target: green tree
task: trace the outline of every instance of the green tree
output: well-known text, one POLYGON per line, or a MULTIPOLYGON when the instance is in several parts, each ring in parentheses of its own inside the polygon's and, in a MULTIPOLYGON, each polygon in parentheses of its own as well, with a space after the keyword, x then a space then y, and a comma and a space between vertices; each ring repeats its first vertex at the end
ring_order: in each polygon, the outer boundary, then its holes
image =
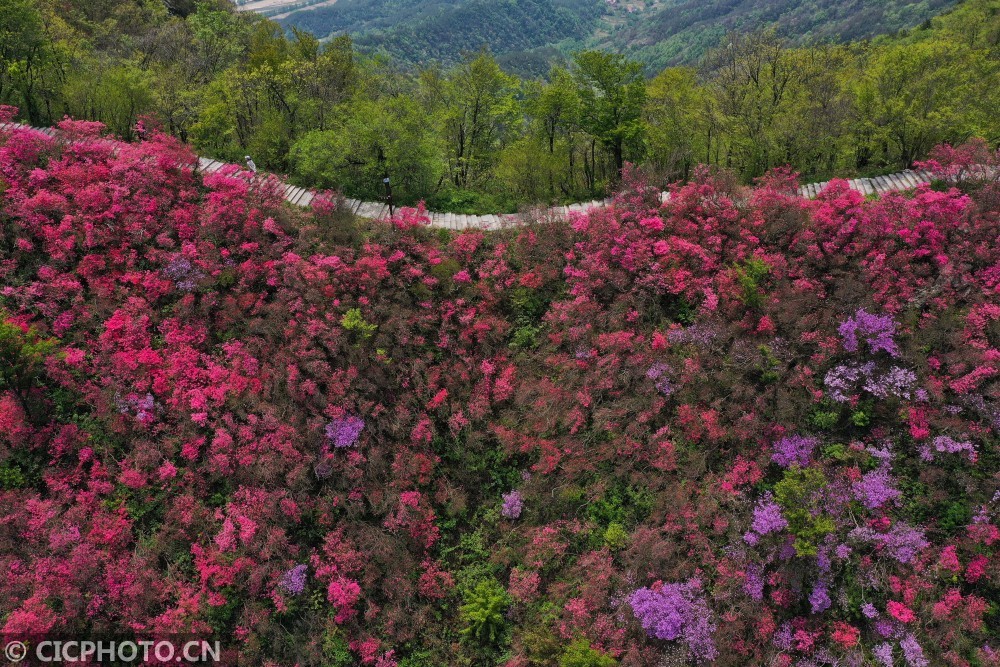
POLYGON ((789 530, 795 537, 793 545, 798 556, 814 556, 823 537, 833 531, 835 527, 832 517, 822 511, 821 500, 821 493, 828 483, 822 471, 815 468, 801 468, 794 466, 784 472, 783 478, 775 485, 775 499, 782 509, 782 513, 789 525, 789 530))
POLYGON ((654 167, 668 178, 686 178, 698 160, 708 162, 714 117, 711 98, 698 81, 696 71, 690 68, 668 68, 650 81, 643 115, 646 126, 647 157, 654 167))
POLYGON ((291 153, 294 172, 302 182, 325 187, 340 188, 352 196, 378 200, 383 194, 383 177, 391 177, 396 200, 405 203, 414 203, 432 190, 443 172, 436 137, 427 125, 419 103, 408 96, 403 95, 375 100, 359 100, 346 107, 335 129, 309 132, 296 142, 291 153))
POLYGON ((711 85, 724 120, 724 131, 729 135, 725 166, 737 169, 747 178, 761 175, 773 166, 782 163, 784 157, 776 139, 775 130, 789 100, 789 94, 799 75, 787 50, 772 30, 745 35, 729 34, 724 45, 707 56, 706 65, 711 72, 711 85))
POLYGON ((455 186, 466 187, 487 182, 492 168, 502 146, 508 141, 521 117, 521 110, 517 102, 518 80, 503 72, 492 56, 486 51, 467 58, 448 74, 445 84, 438 89, 442 94, 443 127, 449 175, 455 186))
POLYGON ((616 178, 624 167, 626 145, 638 145, 643 133, 641 115, 646 92, 641 63, 627 60, 624 56, 598 51, 584 51, 574 55, 575 74, 581 103, 582 126, 611 152, 616 178))
POLYGON ((359 72, 350 36, 340 36, 321 46, 318 40, 310 34, 293 30, 294 40, 292 46, 292 82, 300 105, 299 120, 305 130, 325 130, 335 121, 339 107, 353 96, 358 82, 359 72))
POLYGON ((845 169, 849 171, 853 165, 849 159, 852 131, 857 123, 856 98, 849 84, 861 76, 860 63, 852 48, 840 45, 823 45, 790 52, 789 56, 794 68, 800 73, 790 85, 787 103, 775 122, 774 135, 778 161, 791 165, 808 180, 823 180, 845 169))
POLYGON ((42 16, 33 0, 0 0, 0 103, 10 103, 21 107, 32 124, 41 124, 43 120, 42 89, 44 85, 44 76, 52 55, 52 46, 45 34, 42 16))
POLYGON ((103 122, 114 134, 131 139, 139 116, 154 110, 153 74, 136 63, 124 62, 116 66, 104 68, 95 63, 85 71, 78 71, 70 77, 65 90, 66 111, 70 116, 88 118, 103 122))
POLYGON ((870 56, 858 92, 862 121, 858 166, 884 168, 908 167, 938 143, 962 143, 983 126, 982 109, 972 100, 990 95, 979 77, 989 69, 984 54, 955 42, 934 40, 875 49, 870 56))

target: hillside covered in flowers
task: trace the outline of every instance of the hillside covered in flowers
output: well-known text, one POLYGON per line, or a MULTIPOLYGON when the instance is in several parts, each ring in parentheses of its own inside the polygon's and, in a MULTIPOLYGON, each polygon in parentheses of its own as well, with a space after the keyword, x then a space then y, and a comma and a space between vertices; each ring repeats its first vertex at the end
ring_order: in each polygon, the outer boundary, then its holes
MULTIPOLYGON (((0 571, 0 620, 5 634, 86 633, 191 634, 222 639, 227 664, 352 666, 657 667, 684 665, 997 667, 1000 660, 1000 184, 985 177, 869 200, 836 181, 814 202, 794 196, 795 176, 775 171, 749 189, 723 174, 702 172, 665 202, 634 173, 609 209, 492 233, 430 231, 419 208, 376 224, 352 219, 330 194, 305 213, 283 204, 276 184, 232 169, 202 178, 187 147, 160 134, 130 145, 96 141, 99 124, 65 121, 66 143, 25 129, 0 134, 0 571)), ((997 159, 980 146, 937 151, 941 178, 997 159)))

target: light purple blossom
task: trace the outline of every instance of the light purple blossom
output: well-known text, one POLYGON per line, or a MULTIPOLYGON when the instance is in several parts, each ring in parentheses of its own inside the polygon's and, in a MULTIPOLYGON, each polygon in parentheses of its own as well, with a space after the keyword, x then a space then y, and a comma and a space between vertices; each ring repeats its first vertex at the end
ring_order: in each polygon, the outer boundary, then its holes
POLYGON ((921 647, 914 636, 908 633, 900 642, 904 657, 909 667, 927 667, 930 663, 924 655, 921 647))
POLYGON ((794 545, 795 540, 794 536, 789 536, 783 545, 779 548, 778 557, 782 560, 787 561, 796 556, 797 552, 794 545))
POLYGON ((887 533, 878 533, 866 526, 858 527, 851 531, 850 536, 855 539, 881 545, 894 559, 903 564, 908 564, 923 549, 927 547, 929 543, 924 539, 924 533, 920 530, 902 522, 897 522, 887 533))
POLYGON ((359 417, 349 416, 348 417, 336 419, 327 424, 325 431, 327 437, 336 448, 347 448, 355 445, 359 438, 361 433, 365 426, 365 421, 359 417))
POLYGON ((880 643, 873 648, 872 652, 875 657, 883 667, 893 667, 893 647, 891 643, 887 642, 880 643))
POLYGON ((668 342, 675 344, 691 343, 703 347, 707 346, 718 333, 713 327, 701 324, 695 324, 683 329, 676 329, 668 331, 666 335, 668 342))
POLYGON ((751 563, 746 569, 743 587, 748 596, 755 601, 762 601, 764 596, 763 594, 765 584, 763 578, 763 570, 760 565, 751 563))
POLYGON ((501 511, 502 516, 509 519, 516 519, 520 517, 523 509, 523 500, 519 491, 514 490, 509 493, 501 495, 503 500, 501 511))
POLYGON ((828 590, 827 583, 818 580, 808 598, 811 605, 811 612, 814 614, 821 613, 829 609, 832 603, 828 590))
POLYGON ((779 627, 772 637, 772 642, 776 648, 785 651, 791 650, 794 638, 794 631, 790 623, 786 622, 779 627))
POLYGON ((889 553, 898 561, 905 564, 911 562, 914 557, 929 544, 924 538, 924 532, 902 523, 896 523, 889 532, 882 536, 882 542, 889 553))
POLYGON ((894 357, 898 356, 899 350, 893 338, 896 332, 896 324, 890 315, 880 316, 871 314, 863 309, 859 309, 856 314, 841 324, 838 330, 842 338, 845 350, 852 352, 857 352, 859 348, 859 338, 868 344, 869 348, 872 353, 883 351, 894 357))
POLYGON ((897 625, 891 621, 883 619, 877 619, 874 624, 875 631, 883 638, 891 638, 897 635, 897 625))
MULTIPOLYGON (((970 461, 974 462, 978 459, 978 454, 976 449, 972 442, 968 441, 957 441, 950 437, 946 436, 938 436, 932 442, 933 450, 942 453, 960 453, 965 452, 970 461)), ((934 453, 929 446, 923 446, 920 451, 921 459, 925 461, 932 461, 934 458, 934 453)))
POLYGON ((877 469, 863 475, 862 479, 852 485, 855 498, 861 502, 867 509, 876 509, 888 502, 901 496, 900 492, 893 486, 893 481, 888 466, 882 466, 877 469))
POLYGON ((293 595, 301 594, 305 588, 307 577, 308 566, 305 564, 299 564, 284 573, 279 584, 284 590, 293 595))
POLYGON ((909 399, 910 395, 909 389, 917 382, 916 374, 911 371, 900 367, 893 366, 885 373, 879 376, 873 376, 868 378, 864 385, 864 389, 878 398, 885 398, 892 396, 909 399))
POLYGON ((762 536, 785 529, 788 525, 787 520, 783 517, 780 506, 773 500, 773 496, 769 492, 759 500, 754 510, 750 530, 743 538, 748 544, 755 545, 762 536))
POLYGON ((317 463, 314 469, 314 472, 318 479, 328 479, 333 473, 334 468, 332 461, 325 458, 317 463))
POLYGON ((884 462, 890 462, 893 456, 891 449, 891 443, 885 442, 883 447, 869 446, 865 448, 867 453, 869 453, 872 457, 884 462))
POLYGON ((116 395, 115 399, 117 411, 121 414, 133 414, 138 421, 142 423, 147 424, 154 420, 158 406, 152 394, 147 393, 143 396, 132 394, 125 398, 116 395))
POLYGON ((700 580, 693 579, 685 583, 674 583, 662 585, 658 590, 639 588, 628 599, 635 615, 649 636, 666 641, 682 640, 686 643, 691 656, 698 662, 715 660, 718 656, 713 637, 716 627, 710 610, 702 595, 700 580))
POLYGON ((648 370, 646 374, 647 378, 656 381, 654 385, 659 392, 668 397, 674 391, 673 386, 666 374, 669 370, 669 366, 661 361, 652 365, 648 370))
POLYGON ((849 394, 854 390, 856 384, 862 379, 870 376, 875 370, 875 362, 868 362, 864 364, 851 363, 839 365, 828 371, 824 379, 824 383, 827 388, 832 399, 838 402, 847 402, 850 398, 849 394))
POLYGON ((864 363, 848 363, 839 365, 829 370, 824 379, 830 398, 838 402, 850 401, 851 395, 863 390, 879 398, 897 397, 909 400, 911 395, 910 390, 917 380, 916 375, 911 371, 895 366, 882 374, 876 374, 876 363, 871 361, 864 363))
POLYGON ((177 256, 171 260, 169 264, 163 269, 163 274, 175 283, 176 287, 182 291, 190 292, 194 290, 196 286, 196 282, 202 278, 204 274, 194 267, 189 259, 182 256, 177 256))
POLYGON ((655 380, 661 377, 669 370, 669 366, 662 362, 656 362, 646 371, 646 376, 648 379, 655 380))
POLYGON ((785 468, 789 468, 793 465, 807 466, 811 456, 818 443, 816 438, 794 435, 782 438, 774 446, 774 452, 771 457, 774 462, 785 468))
POLYGON ((824 547, 818 550, 816 557, 817 567, 820 572, 825 574, 830 572, 832 567, 832 562, 828 548, 824 547))

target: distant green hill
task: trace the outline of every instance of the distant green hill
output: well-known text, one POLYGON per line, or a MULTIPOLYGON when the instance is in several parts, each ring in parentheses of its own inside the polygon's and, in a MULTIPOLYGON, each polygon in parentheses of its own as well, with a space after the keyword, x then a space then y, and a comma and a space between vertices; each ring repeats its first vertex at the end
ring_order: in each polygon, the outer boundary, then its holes
POLYGON ((463 52, 487 47, 513 70, 532 74, 553 59, 579 48, 603 48, 625 53, 646 63, 652 72, 668 65, 693 63, 729 33, 771 26, 793 43, 815 40, 847 41, 868 38, 920 25, 931 17, 957 4, 955 0, 654 0, 339 0, 332 4, 294 11, 279 20, 287 27, 304 28, 320 36, 352 34, 360 47, 386 51, 413 64, 436 60, 453 63, 463 52))

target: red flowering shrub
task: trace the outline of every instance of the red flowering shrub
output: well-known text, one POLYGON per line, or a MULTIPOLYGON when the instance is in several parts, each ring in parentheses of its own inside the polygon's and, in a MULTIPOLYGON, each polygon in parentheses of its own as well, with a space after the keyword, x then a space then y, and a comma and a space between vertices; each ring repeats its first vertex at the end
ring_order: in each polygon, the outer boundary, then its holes
POLYGON ((187 148, 157 134, 136 145, 105 142, 97 126, 68 123, 69 144, 27 130, 0 134, 0 565, 4 570, 0 615, 5 632, 189 632, 220 636, 231 662, 313 665, 556 665, 588 660, 641 667, 698 659, 720 665, 923 664, 992 664, 999 652, 1000 481, 1000 219, 990 190, 917 191, 870 201, 835 182, 814 202, 796 198, 791 174, 777 173, 747 190, 704 172, 661 204, 644 182, 630 179, 612 207, 542 225, 445 235, 427 228, 423 209, 404 210, 388 224, 358 225, 326 194, 309 213, 284 206, 277 185, 232 168, 202 179, 187 148))

